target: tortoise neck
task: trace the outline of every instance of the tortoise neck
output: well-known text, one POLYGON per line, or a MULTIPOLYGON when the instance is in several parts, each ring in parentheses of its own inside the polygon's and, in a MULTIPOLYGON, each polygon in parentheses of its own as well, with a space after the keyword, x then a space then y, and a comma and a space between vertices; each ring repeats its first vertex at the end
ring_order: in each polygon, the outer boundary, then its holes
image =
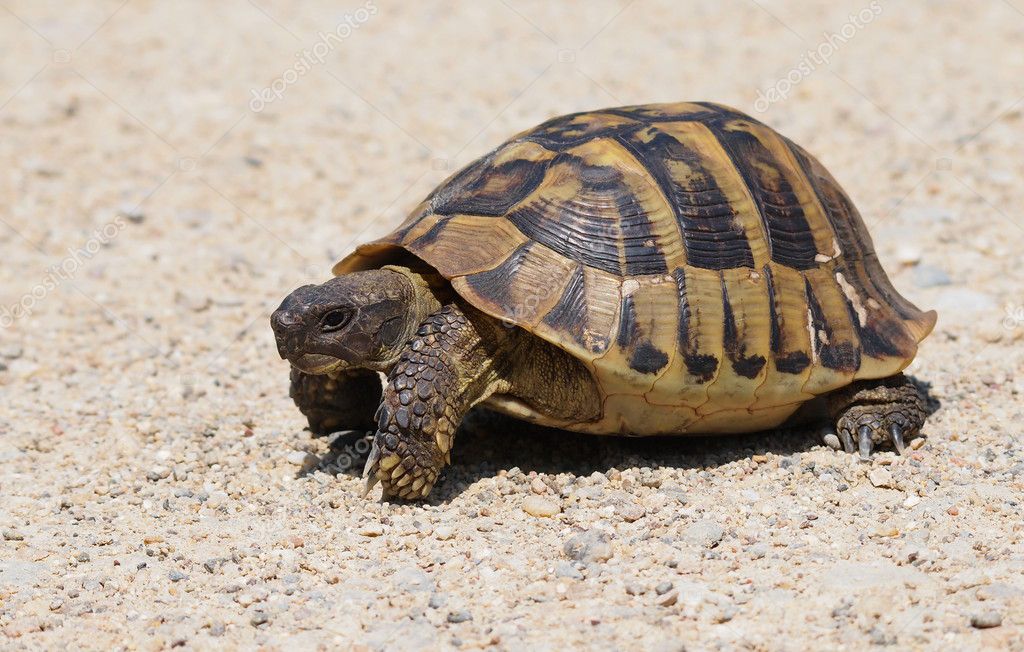
POLYGON ((412 289, 412 299, 408 308, 406 324, 407 328, 407 340, 412 338, 419 326, 427 317, 441 309, 444 303, 450 302, 450 289, 446 291, 447 283, 439 275, 413 270, 407 267, 387 265, 381 268, 402 274, 410 282, 412 289))

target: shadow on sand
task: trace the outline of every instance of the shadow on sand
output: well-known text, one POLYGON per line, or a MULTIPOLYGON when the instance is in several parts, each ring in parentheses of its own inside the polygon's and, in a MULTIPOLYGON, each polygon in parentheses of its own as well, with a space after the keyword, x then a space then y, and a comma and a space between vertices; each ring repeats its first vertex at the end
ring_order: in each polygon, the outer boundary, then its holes
MULTIPOLYGON (((517 467, 525 473, 589 475, 595 472, 604 473, 613 468, 666 467, 682 469, 712 467, 761 454, 788 456, 820 446, 821 404, 810 404, 794 420, 793 424, 774 430, 733 435, 636 437, 587 435, 534 425, 482 409, 474 410, 464 421, 457 435, 451 466, 444 472, 428 500, 429 504, 444 504, 455 498, 480 479, 495 476, 501 470, 517 467)), ((369 448, 370 433, 352 433, 334 436, 329 453, 323 456, 318 466, 299 473, 299 478, 317 470, 360 478, 369 448)), ((930 415, 942 406, 930 393, 930 383, 911 378, 926 397, 930 415)))

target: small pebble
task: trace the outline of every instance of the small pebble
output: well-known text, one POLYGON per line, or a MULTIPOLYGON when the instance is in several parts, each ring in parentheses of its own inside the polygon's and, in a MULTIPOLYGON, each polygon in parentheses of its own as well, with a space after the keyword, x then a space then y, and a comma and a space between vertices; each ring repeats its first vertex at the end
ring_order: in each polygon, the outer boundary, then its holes
POLYGON ((655 591, 657 595, 663 595, 673 589, 673 583, 669 581, 665 581, 660 583, 655 587, 655 591))
POLYGON ((159 465, 151 468, 147 474, 147 478, 151 481, 157 481, 163 479, 165 479, 171 475, 172 470, 165 466, 159 465))
POLYGON ((466 622, 472 620, 473 618, 470 612, 465 610, 460 610, 458 611, 449 612, 447 616, 447 622, 455 624, 466 622))
POLYGON ((173 582, 177 582, 182 581, 188 579, 188 575, 185 574, 180 571, 176 570, 171 570, 168 574, 168 578, 173 582))
POLYGON ((368 537, 376 537, 381 536, 384 532, 384 528, 382 524, 378 522, 369 522, 359 527, 357 534, 368 537))
POLYGON ((296 450, 289 453, 286 457, 286 461, 291 464, 300 466, 304 465, 307 459, 310 455, 307 451, 296 450))
POLYGON ((879 488, 892 488, 894 480, 889 470, 883 467, 878 467, 873 469, 869 473, 868 478, 872 485, 879 488))
POLYGON ((615 505, 615 513, 621 517, 625 521, 631 523, 643 518, 646 514, 646 510, 641 505, 628 501, 621 501, 615 505))
POLYGON ((522 508, 526 513, 536 517, 551 517, 561 512, 561 507, 556 503, 552 501, 538 496, 530 495, 523 499, 522 508))
POLYGON ((678 591, 673 591, 657 597, 656 604, 660 606, 667 607, 676 604, 678 597, 678 591))
POLYGON ((563 552, 572 559, 588 564, 605 562, 613 557, 614 552, 607 534, 599 530, 591 529, 571 537, 563 546, 563 552))
POLYGON ((990 610, 972 616, 970 621, 972 626, 979 629, 984 629, 998 627, 1002 625, 1002 615, 998 612, 990 610))
POLYGON ((258 610, 253 613, 250 619, 250 624, 255 627, 267 623, 270 619, 267 613, 258 610))
POLYGON ((583 574, 572 564, 564 561, 558 563, 555 567, 555 576, 561 578, 567 578, 579 580, 584 578, 583 574))
POLYGON ((19 532, 14 530, 7 529, 3 531, 3 539, 9 541, 20 541, 24 540, 24 536, 19 532))
POLYGON ((902 265, 915 265, 920 262, 922 255, 921 250, 914 246, 908 245, 904 245, 899 247, 896 253, 896 258, 902 265))
POLYGON ((126 202, 118 208, 118 214, 133 223, 138 224, 142 223, 145 219, 145 215, 141 208, 136 204, 130 202, 126 202))
POLYGON ((436 539, 441 540, 450 540, 454 538, 455 534, 453 528, 446 526, 438 526, 434 531, 434 535, 436 539))

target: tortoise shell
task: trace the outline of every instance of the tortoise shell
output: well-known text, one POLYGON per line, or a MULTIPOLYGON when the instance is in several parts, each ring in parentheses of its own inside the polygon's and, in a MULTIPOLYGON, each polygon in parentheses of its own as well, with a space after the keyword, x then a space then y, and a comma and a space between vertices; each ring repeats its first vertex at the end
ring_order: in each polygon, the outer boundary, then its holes
MULTIPOLYGON (((334 267, 337 274, 379 267, 408 252, 435 268, 464 300, 487 314, 528 331, 576 356, 591 370, 605 401, 602 421, 575 425, 579 431, 635 433, 747 431, 777 426, 807 400, 858 380, 892 376, 908 365, 935 322, 935 311, 923 312, 899 295, 882 269, 862 219, 845 192, 817 160, 781 134, 739 111, 707 102, 621 107, 558 117, 519 134, 447 179, 390 235, 360 247, 334 267)), ((543 415, 496 401, 518 416, 543 420, 543 415)))

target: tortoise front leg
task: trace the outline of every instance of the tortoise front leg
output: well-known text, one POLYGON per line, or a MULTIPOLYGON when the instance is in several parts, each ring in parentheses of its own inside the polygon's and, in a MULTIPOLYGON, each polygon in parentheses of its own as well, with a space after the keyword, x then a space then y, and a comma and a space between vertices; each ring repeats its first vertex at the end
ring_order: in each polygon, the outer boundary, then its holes
POLYGON ((444 466, 448 463, 455 433, 462 419, 472 406, 488 397, 500 384, 494 372, 494 341, 486 343, 465 313, 456 305, 447 305, 424 321, 389 375, 377 415, 377 432, 364 472, 367 493, 378 481, 383 485, 383 496, 417 500, 428 495, 444 466))
POLYGON ((380 400, 382 389, 380 378, 377 372, 361 369, 339 372, 327 375, 313 375, 305 373, 293 367, 291 371, 291 385, 289 394, 308 421, 310 430, 316 435, 324 435, 343 430, 373 430, 375 426, 374 411, 380 400))

